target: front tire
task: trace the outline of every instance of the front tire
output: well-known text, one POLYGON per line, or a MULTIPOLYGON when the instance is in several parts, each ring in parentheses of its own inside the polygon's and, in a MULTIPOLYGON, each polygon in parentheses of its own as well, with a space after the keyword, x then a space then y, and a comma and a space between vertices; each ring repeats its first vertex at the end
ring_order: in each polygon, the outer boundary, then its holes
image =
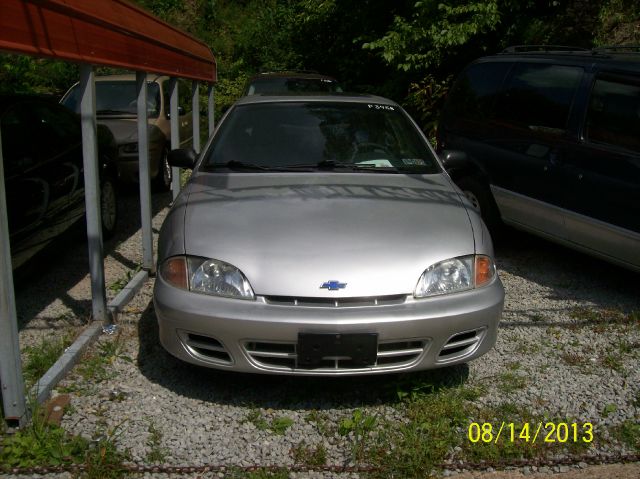
POLYGON ((164 147, 161 154, 158 167, 158 171, 153 181, 156 191, 168 191, 171 189, 172 181, 172 169, 168 162, 168 149, 164 147))
POLYGON ((100 202, 102 225, 102 230, 103 238, 108 239, 114 236, 117 227, 118 215, 118 201, 116 185, 114 180, 109 175, 102 180, 100 192, 101 193, 100 202))
POLYGON ((502 224, 497 206, 488 185, 474 177, 468 176, 460 179, 455 182, 476 211, 480 214, 488 228, 493 233, 497 233, 502 224))

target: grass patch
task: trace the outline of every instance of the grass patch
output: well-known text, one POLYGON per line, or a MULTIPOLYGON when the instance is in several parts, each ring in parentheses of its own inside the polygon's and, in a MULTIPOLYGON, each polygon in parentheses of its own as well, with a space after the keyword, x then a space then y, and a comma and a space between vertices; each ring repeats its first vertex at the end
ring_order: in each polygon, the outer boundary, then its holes
POLYGON ((288 428, 294 424, 294 420, 288 417, 278 417, 274 418, 269 422, 262 414, 258 408, 253 408, 247 415, 243 422, 247 422, 251 423, 259 430, 264 431, 269 430, 278 435, 284 435, 288 428))
POLYGON ((102 433, 95 441, 90 441, 80 436, 71 435, 59 426, 48 423, 45 419, 43 411, 36 404, 32 409, 32 420, 26 427, 10 436, 3 436, 0 440, 0 464, 8 468, 19 467, 53 466, 61 466, 75 464, 83 464, 85 468, 82 477, 86 479, 114 479, 124 477, 125 471, 122 466, 123 461, 127 460, 129 456, 118 451, 116 445, 116 441, 118 433, 117 428, 107 433, 102 433))
POLYGON ((292 455, 296 464, 304 465, 311 468, 316 467, 321 467, 325 465, 327 460, 327 452, 324 445, 320 444, 314 447, 308 445, 303 441, 292 449, 292 455))
POLYGON ((23 375, 28 388, 36 383, 58 359, 72 342, 72 336, 66 335, 61 338, 43 338, 37 346, 27 346, 25 349, 26 360, 23 366, 23 375))
POLYGON ((142 265, 137 265, 134 270, 128 270, 123 276, 111 283, 108 287, 108 289, 118 294, 122 289, 124 289, 131 279, 142 269, 142 265))
POLYGON ((305 418, 306 421, 315 426, 317 430, 320 434, 324 436, 328 436, 332 434, 334 429, 333 424, 328 418, 326 414, 315 409, 310 411, 305 418))
POLYGON ((502 373, 499 377, 501 382, 498 385, 498 389, 505 393, 512 393, 520 390, 527 386, 527 378, 512 371, 502 373))
POLYGON ((625 370, 622 361, 617 352, 609 352, 602 357, 602 361, 603 365, 610 369, 622 374, 625 370))
POLYGON ((132 359, 124 354, 120 331, 114 338, 105 340, 98 343, 94 352, 87 354, 81 364, 78 366, 77 371, 84 380, 93 383, 99 383, 112 378, 114 374, 110 367, 117 360, 123 360, 132 363, 132 359))
POLYGON ((617 438, 618 440, 637 452, 640 452, 640 423, 628 419, 620 425, 613 428, 612 430, 613 436, 617 438))
POLYGON ((150 421, 148 428, 149 435, 146 444, 149 449, 145 457, 145 461, 152 463, 160 463, 164 462, 169 451, 162 446, 162 442, 163 436, 160 430, 156 428, 155 424, 150 421))
POLYGON ((356 409, 352 414, 350 418, 346 418, 340 421, 338 429, 339 434, 343 436, 348 436, 352 442, 352 450, 353 458, 358 461, 362 460, 366 451, 371 434, 378 422, 376 416, 367 415, 360 409, 356 409))

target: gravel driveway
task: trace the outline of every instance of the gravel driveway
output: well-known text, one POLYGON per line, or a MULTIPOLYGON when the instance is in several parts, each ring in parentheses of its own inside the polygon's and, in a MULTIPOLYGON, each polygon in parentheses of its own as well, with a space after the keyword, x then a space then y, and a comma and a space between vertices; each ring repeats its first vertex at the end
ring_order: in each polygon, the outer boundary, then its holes
MULTIPOLYGON (((431 450, 412 450, 408 430, 437 442, 439 436, 430 427, 430 420, 419 423, 425 410, 454 399, 461 400, 463 419, 450 426, 444 452, 433 463, 445 467, 444 475, 455 475, 473 467, 506 467, 499 458, 523 455, 529 462, 516 468, 521 472, 555 472, 581 468, 620 454, 636 454, 640 445, 640 372, 638 366, 640 339, 640 276, 524 234, 509 231, 496 247, 498 269, 506 291, 505 309, 496 347, 489 354, 467 365, 433 372, 358 378, 298 378, 228 373, 186 365, 169 356, 158 344, 156 323, 151 298, 153 281, 148 282, 120 316, 116 335, 102 335, 84 359, 58 387, 56 393, 71 395, 71 406, 61 423, 68 431, 92 438, 109 437, 137 465, 226 466, 234 477, 264 477, 247 472, 252 466, 295 469, 291 477, 354 477, 386 474, 410 461, 424 460, 431 450), (544 422, 575 424, 576 438, 558 447, 519 438, 524 422, 535 427, 544 422), (500 426, 513 424, 515 435, 485 444, 469 440, 470 423, 492 424, 493 438, 500 426), (593 424, 593 441, 585 444, 586 423, 593 424), (393 466, 393 456, 409 458, 393 466)), ((22 345, 36 344, 45 335, 75 333, 86 321, 91 308, 83 239, 59 246, 46 265, 46 273, 16 286, 22 345)), ((116 295, 117 284, 126 279, 141 261, 135 191, 124 198, 123 234, 106 244, 109 296, 116 295)), ((156 233, 167 210, 168 195, 154 195, 154 227, 156 233)), ((413 474, 398 472, 397 478, 413 474)))

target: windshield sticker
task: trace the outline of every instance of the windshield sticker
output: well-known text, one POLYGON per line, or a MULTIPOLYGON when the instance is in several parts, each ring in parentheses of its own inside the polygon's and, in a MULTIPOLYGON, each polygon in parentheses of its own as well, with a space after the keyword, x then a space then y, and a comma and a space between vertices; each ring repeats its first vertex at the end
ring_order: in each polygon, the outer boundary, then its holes
POLYGON ((384 110, 395 111, 395 109, 394 107, 389 105, 373 104, 368 104, 368 108, 371 109, 380 110, 384 110))
POLYGON ((404 165, 413 166, 424 166, 426 162, 422 159, 418 158, 404 158, 406 159, 402 159, 402 161, 404 165))
POLYGON ((370 159, 372 160, 367 160, 358 162, 355 164, 360 165, 379 167, 393 167, 392 163, 389 160, 385 159, 370 159))

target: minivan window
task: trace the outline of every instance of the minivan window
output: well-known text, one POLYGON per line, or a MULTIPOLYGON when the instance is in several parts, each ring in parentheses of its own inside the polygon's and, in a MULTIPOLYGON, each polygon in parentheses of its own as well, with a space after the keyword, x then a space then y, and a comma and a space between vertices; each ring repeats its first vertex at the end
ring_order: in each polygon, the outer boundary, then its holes
MULTIPOLYGON (((96 109, 98 115, 137 115, 137 89, 135 81, 122 81, 114 80, 112 81, 99 81, 95 82, 96 94, 96 109)), ((159 85, 155 82, 147 82, 147 106, 149 118, 157 118, 159 114, 161 105, 159 85)), ((76 113, 80 113, 80 90, 77 84, 66 97, 62 101, 63 105, 76 113)))
POLYGON ((591 94, 586 124, 586 136, 588 140, 621 147, 640 152, 640 85, 607 78, 597 78, 591 94))
POLYGON ((515 65, 512 74, 507 83, 504 93, 500 96, 497 106, 497 115, 499 120, 510 125, 550 134, 561 134, 565 132, 572 103, 584 69, 579 67, 557 65, 520 63, 515 65))
POLYGON ((481 120, 491 116, 496 96, 501 86, 505 76, 512 64, 507 62, 477 63, 468 68, 456 82, 449 95, 450 99, 447 110, 447 116, 477 120, 481 120))

